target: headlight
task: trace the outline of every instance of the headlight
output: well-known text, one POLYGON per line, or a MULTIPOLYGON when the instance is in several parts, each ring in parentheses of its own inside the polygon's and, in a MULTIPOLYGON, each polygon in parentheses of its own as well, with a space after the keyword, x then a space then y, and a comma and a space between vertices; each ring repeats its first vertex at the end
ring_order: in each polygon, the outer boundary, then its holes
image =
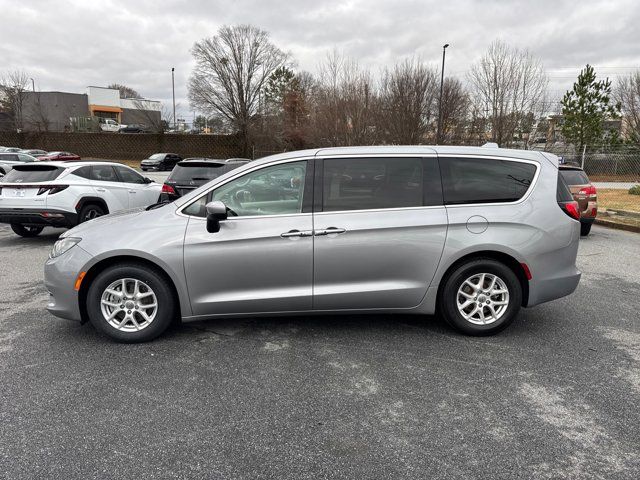
POLYGON ((57 241, 55 243, 52 250, 49 255, 49 258, 55 258, 63 254, 74 246, 81 241, 81 238, 65 237, 66 238, 61 238, 57 241))

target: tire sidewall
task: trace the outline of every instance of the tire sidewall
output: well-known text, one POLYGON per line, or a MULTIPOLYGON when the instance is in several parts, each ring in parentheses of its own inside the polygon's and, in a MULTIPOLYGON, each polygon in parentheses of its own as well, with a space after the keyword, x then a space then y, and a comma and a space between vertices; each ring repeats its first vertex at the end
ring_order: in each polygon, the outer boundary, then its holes
POLYGON ((43 231, 44 227, 36 227, 36 229, 32 231, 28 230, 28 228, 21 224, 11 224, 11 228, 13 232, 20 236, 25 238, 29 238, 34 237, 38 235, 43 231))
POLYGON ((119 342, 128 343, 135 343, 149 341, 160 335, 167 329, 174 319, 175 307, 174 295, 166 280, 154 270, 142 265, 116 265, 101 272, 92 282, 87 293, 86 308, 90 321, 97 330, 119 342), (123 332, 112 327, 103 316, 101 310, 101 299, 105 288, 115 281, 124 278, 131 278, 140 280, 147 284, 155 293, 158 305, 158 310, 155 318, 149 326, 138 332, 123 332))
POLYGON ((458 268, 446 279, 440 300, 440 308, 446 322, 461 332, 471 335, 488 335, 499 332, 512 323, 521 307, 522 299, 522 288, 516 275, 509 267, 493 259, 479 259, 463 264, 458 268), (457 305, 457 293, 462 283, 470 277, 478 273, 489 273, 497 276, 504 281, 509 291, 509 305, 503 315, 496 321, 487 325, 476 325, 466 320, 459 311, 457 305))
POLYGON ((83 223, 87 221, 94 220, 92 219, 85 219, 86 213, 91 210, 95 210, 99 212, 100 212, 98 216, 93 218, 98 218, 99 216, 103 216, 105 213, 104 209, 101 206, 93 204, 89 204, 82 207, 82 208, 79 215, 79 223, 83 223))

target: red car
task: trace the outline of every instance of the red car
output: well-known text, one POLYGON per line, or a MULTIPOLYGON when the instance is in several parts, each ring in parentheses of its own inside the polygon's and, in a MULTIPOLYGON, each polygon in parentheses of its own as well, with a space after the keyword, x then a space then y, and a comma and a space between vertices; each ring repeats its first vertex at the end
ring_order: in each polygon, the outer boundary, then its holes
POLYGON ((77 161, 81 160, 81 157, 75 154, 69 152, 59 151, 53 151, 44 156, 38 157, 38 161, 77 161))

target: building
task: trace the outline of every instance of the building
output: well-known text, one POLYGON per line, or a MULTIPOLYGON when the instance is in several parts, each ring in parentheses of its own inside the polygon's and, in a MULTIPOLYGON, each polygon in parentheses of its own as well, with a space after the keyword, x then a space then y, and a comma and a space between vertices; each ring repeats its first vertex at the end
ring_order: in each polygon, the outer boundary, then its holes
POLYGON ((86 93, 50 92, 26 92, 23 107, 23 120, 24 130, 31 131, 69 131, 71 127, 71 118, 93 116, 114 119, 122 124, 144 124, 153 129, 161 129, 161 102, 145 99, 120 98, 120 90, 101 87, 89 86, 86 93))

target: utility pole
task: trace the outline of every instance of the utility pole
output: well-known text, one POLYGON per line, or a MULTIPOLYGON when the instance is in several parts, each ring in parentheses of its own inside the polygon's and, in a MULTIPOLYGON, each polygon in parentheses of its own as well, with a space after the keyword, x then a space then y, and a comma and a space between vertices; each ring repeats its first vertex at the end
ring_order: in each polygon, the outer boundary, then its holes
POLYGON ((175 96, 175 91, 174 72, 175 68, 173 66, 171 70, 172 74, 172 88, 173 108, 173 128, 175 131, 176 127, 176 117, 175 96))
POLYGON ((440 90, 439 103, 439 112, 438 119, 436 140, 436 144, 439 144, 441 140, 442 124, 442 104, 443 88, 444 74, 445 62, 446 48, 450 45, 446 43, 443 47, 442 61, 441 78, 440 90))

